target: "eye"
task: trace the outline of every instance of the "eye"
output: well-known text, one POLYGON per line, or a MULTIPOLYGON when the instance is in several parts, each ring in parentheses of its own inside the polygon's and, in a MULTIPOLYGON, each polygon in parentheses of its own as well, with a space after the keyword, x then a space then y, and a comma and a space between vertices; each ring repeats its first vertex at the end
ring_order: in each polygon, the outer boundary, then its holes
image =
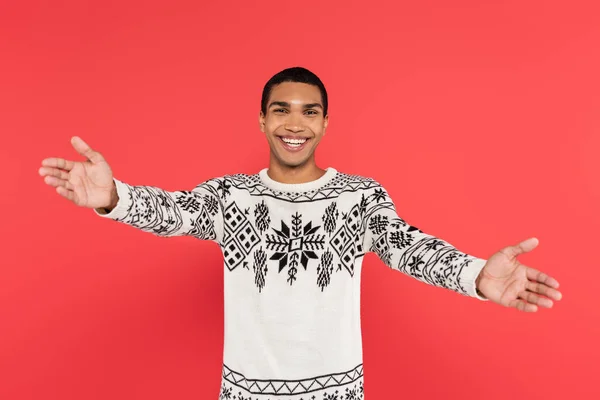
POLYGON ((286 110, 282 108, 280 108, 272 110, 276 113, 281 112, 286 112, 286 110))
POLYGON ((316 115, 319 113, 315 110, 307 110, 307 113, 309 113, 309 115, 316 115))

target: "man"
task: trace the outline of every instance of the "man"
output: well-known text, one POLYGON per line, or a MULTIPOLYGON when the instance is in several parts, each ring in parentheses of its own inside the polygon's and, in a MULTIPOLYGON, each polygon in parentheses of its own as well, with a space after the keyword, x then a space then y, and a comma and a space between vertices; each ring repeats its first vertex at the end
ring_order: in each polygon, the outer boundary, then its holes
POLYGON ((52 158, 43 160, 39 173, 62 196, 83 207, 93 208, 97 214, 161 236, 189 235, 218 243, 224 255, 225 332, 221 399, 299 399, 328 398, 363 399, 362 346, 360 324, 360 273, 365 252, 374 252, 387 265, 425 283, 449 289, 467 296, 528 312, 537 311, 538 307, 550 308, 561 297, 556 280, 517 261, 516 257, 535 248, 539 242, 534 238, 504 248, 486 260, 461 252, 445 241, 426 234, 400 218, 387 191, 374 179, 342 173, 332 168, 321 169, 315 163, 315 151, 328 126, 328 95, 320 79, 307 69, 297 67, 283 70, 271 78, 264 87, 258 123, 270 146, 270 166, 253 175, 237 174, 210 179, 187 191, 169 192, 156 187, 128 185, 114 178, 110 167, 101 154, 77 137, 72 138, 72 146, 88 160, 81 162, 52 158))

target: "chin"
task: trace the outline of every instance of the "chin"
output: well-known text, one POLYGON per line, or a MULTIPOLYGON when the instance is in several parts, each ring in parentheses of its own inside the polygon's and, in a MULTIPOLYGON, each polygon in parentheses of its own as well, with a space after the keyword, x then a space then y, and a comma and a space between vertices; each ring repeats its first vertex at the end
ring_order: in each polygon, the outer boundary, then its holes
POLYGON ((291 168, 298 167, 303 165, 307 163, 308 159, 309 158, 297 159, 289 159, 278 157, 276 157, 277 161, 283 166, 291 168))
POLYGON ((306 149, 301 153, 297 153, 296 155, 290 154, 280 148, 278 144, 270 143, 270 156, 276 160, 279 164, 285 167, 292 168, 299 167, 307 164, 310 160, 314 152, 314 149, 306 149))
POLYGON ((304 165, 306 162, 306 160, 298 161, 290 161, 280 160, 280 162, 283 166, 287 167, 292 168, 298 167, 304 165))

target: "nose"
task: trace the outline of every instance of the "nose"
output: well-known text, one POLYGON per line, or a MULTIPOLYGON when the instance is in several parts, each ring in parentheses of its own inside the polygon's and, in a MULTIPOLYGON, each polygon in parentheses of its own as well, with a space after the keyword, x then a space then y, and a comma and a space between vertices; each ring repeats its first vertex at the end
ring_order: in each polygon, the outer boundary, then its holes
POLYGON ((284 128, 289 131, 294 132, 294 133, 303 131, 304 129, 301 118, 292 114, 285 123, 284 128))

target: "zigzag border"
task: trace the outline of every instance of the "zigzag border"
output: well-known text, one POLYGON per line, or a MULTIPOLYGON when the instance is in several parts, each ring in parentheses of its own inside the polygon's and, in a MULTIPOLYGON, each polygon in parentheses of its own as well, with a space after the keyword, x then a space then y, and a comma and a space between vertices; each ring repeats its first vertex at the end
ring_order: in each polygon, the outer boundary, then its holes
POLYGON ((247 190, 251 196, 266 196, 289 202, 310 202, 335 198, 344 192, 354 192, 381 186, 376 180, 356 175, 351 175, 337 171, 336 175, 326 184, 320 188, 305 192, 291 192, 275 191, 268 187, 262 182, 258 173, 253 175, 241 174, 228 175, 227 179, 231 182, 232 186, 238 189, 247 190))
POLYGON ((363 363, 348 371, 298 380, 281 380, 275 379, 271 380, 249 379, 240 373, 232 370, 224 364, 222 373, 223 379, 233 385, 243 389, 253 394, 290 395, 304 394, 328 388, 346 385, 355 382, 363 376, 363 363))

